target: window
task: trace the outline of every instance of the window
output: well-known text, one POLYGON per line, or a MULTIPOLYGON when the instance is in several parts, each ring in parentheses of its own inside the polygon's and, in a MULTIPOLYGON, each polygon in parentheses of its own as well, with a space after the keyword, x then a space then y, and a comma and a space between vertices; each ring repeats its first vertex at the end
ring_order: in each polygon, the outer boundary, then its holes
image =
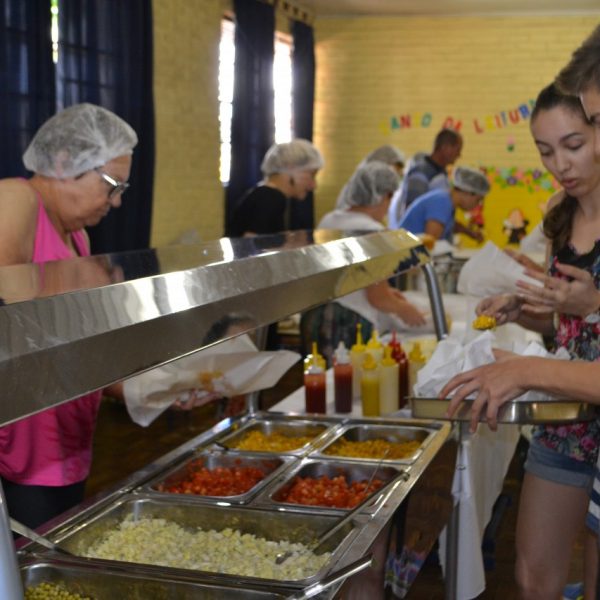
POLYGON ((275 143, 281 143, 289 142, 292 138, 292 42, 290 36, 278 33, 276 33, 273 71, 274 101, 275 133, 275 143))
MULTIPOLYGON (((235 23, 228 19, 223 19, 221 26, 221 36, 219 52, 219 112, 220 134, 220 179, 222 184, 226 186, 229 181, 231 165, 231 125, 234 83, 235 45, 235 23)), ((293 136, 292 119, 292 42, 291 37, 280 33, 276 33, 274 48, 273 81, 274 95, 274 111, 275 143, 283 143, 291 140, 293 136)))
POLYGON ((235 25, 230 19, 223 19, 221 26, 221 37, 219 51, 219 112, 220 134, 220 179, 223 185, 227 185, 229 181, 231 165, 231 129, 234 82, 235 42, 234 43, 235 25))
POLYGON ((50 0, 51 22, 51 29, 52 51, 52 56, 54 64, 57 64, 58 60, 59 27, 58 26, 58 13, 59 9, 58 4, 58 0, 50 0))

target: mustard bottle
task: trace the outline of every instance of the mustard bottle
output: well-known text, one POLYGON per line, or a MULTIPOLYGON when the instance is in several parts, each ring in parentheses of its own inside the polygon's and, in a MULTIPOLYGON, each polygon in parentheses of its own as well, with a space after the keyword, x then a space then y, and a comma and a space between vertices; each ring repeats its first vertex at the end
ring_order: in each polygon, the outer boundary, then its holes
POLYGON ((366 352, 373 355, 373 357, 378 364, 383 358, 384 354, 383 345, 379 339, 377 330, 373 328, 371 337, 368 341, 366 345, 366 352))
POLYGON ((380 363, 379 376, 379 409, 381 415, 388 415, 398 411, 399 383, 399 366, 392 356, 392 347, 386 346, 384 350, 384 357, 380 363))
POLYGON ((362 326, 359 322, 356 327, 356 339, 355 343, 350 350, 350 361, 352 365, 353 372, 352 387, 352 398, 359 401, 361 394, 361 378, 362 364, 365 357, 366 348, 362 338, 362 326))
POLYGON ((413 388, 417 380, 417 372, 425 365, 426 359, 425 355, 422 352, 421 347, 419 342, 414 342, 414 344, 408 355, 408 366, 409 384, 408 395, 414 395, 413 388))
POLYGON ((379 371, 377 363, 371 354, 367 354, 362 365, 361 388, 362 410, 364 416, 379 416, 380 412, 379 407, 379 371))

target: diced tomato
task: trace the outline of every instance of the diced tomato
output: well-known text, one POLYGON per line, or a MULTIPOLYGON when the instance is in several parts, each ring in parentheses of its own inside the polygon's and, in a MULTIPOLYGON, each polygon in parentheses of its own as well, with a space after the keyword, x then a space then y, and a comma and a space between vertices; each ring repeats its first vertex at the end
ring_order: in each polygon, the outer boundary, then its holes
POLYGON ((367 490, 367 480, 353 482, 349 484, 344 475, 339 475, 332 478, 325 476, 319 478, 301 477, 296 477, 290 487, 282 495, 280 501, 305 505, 320 506, 339 508, 352 508, 363 502, 367 497, 383 486, 384 482, 378 479, 373 479, 367 490))
POLYGON ((199 459, 190 463, 187 468, 187 473, 184 478, 173 483, 165 482, 159 485, 157 489, 164 492, 216 496, 220 497, 240 495, 246 493, 265 477, 266 473, 258 468, 237 466, 229 468, 223 467, 217 467, 213 469, 209 469, 203 466, 203 461, 199 459))

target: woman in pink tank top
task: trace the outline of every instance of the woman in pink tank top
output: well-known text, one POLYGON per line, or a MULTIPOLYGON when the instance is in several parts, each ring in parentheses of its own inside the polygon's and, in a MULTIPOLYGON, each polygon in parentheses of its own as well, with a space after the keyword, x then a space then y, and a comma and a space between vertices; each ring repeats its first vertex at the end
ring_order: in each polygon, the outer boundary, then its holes
MULTIPOLYGON (((25 166, 35 174, 29 179, 7 179, 0 181, 0 266, 61 260, 91 254, 84 227, 96 225, 112 208, 120 206, 122 194, 128 186, 132 152, 138 138, 130 126, 110 111, 91 104, 79 104, 54 115, 38 130, 23 157, 25 166)), ((102 391, 97 391, 0 428, 0 475, 10 516, 32 527, 36 527, 81 501, 91 462, 93 434, 102 391)))

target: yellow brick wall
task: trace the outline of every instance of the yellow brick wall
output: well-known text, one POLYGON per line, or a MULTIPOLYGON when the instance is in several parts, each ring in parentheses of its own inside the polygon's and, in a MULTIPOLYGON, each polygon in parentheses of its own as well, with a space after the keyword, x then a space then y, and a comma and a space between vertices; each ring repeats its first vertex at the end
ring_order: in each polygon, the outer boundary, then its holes
MULTIPOLYGON (((317 218, 332 208, 339 189, 365 154, 383 143, 395 144, 409 155, 418 151, 430 151, 433 139, 448 117, 459 123, 466 143, 459 163, 496 168, 495 182, 484 208, 488 237, 503 243, 502 222, 514 208, 521 208, 529 222, 540 221, 540 206, 551 193, 532 180, 530 169, 543 168, 529 134, 529 122, 520 118, 517 124, 510 123, 509 112, 529 103, 567 61, 573 51, 600 20, 600 12, 593 15, 546 17, 333 18, 317 20, 315 27, 317 46, 317 68, 315 142, 324 154, 327 165, 319 177, 316 205, 317 218), (405 115, 411 116, 411 127, 398 127, 405 115), (430 114, 429 126, 423 126, 423 114, 430 114), (504 127, 501 114, 504 110, 507 123, 504 127), (501 127, 496 124, 495 115, 499 115, 501 127)), ((551 182, 546 178, 540 182, 548 188, 551 182)))
MULTIPOLYGON (((433 138, 447 117, 460 122, 466 145, 460 163, 497 168, 496 181, 505 182, 512 174, 519 185, 494 185, 484 209, 489 237, 502 242, 501 222, 513 208, 520 207, 532 224, 541 217, 540 206, 551 192, 532 182, 529 171, 542 168, 529 135, 527 119, 498 129, 493 118, 528 103, 568 59, 573 50, 600 20, 600 14, 567 17, 339 18, 315 21, 317 68, 315 115, 315 142, 325 155, 327 165, 320 175, 316 201, 317 219, 332 207, 338 191, 361 158, 374 147, 384 143, 393 143, 408 153, 430 149, 433 138), (411 127, 391 128, 395 117, 400 124, 405 115, 411 116, 411 127), (426 128, 420 125, 424 113, 431 113, 431 122, 426 128)), ((155 88, 157 148, 152 246, 165 245, 192 228, 205 240, 221 237, 223 226, 223 191, 218 178, 219 145, 217 76, 220 18, 230 2, 225 0, 176 0, 154 3, 155 88)))
POLYGON ((171 242, 185 232, 195 228, 204 240, 219 238, 223 232, 223 190, 219 180, 218 78, 218 50, 222 9, 221 0, 171 0, 153 2, 154 32, 154 82, 156 125, 156 163, 152 233, 151 245, 160 246, 171 242))

